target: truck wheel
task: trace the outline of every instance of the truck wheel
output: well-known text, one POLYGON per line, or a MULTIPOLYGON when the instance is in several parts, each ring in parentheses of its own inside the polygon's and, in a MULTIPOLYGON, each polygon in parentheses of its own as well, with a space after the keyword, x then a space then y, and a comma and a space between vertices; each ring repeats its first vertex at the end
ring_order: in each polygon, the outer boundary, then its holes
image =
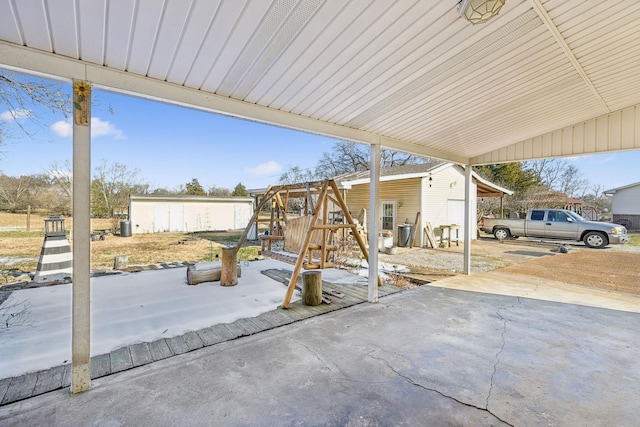
POLYGON ((512 236, 509 230, 510 229, 501 228, 497 228, 499 229, 494 230, 494 236, 496 239, 501 241, 507 239, 512 236))
POLYGON ((586 234, 583 239, 584 243, 590 248, 602 248, 608 245, 608 238, 604 234, 599 232, 591 231, 586 234))

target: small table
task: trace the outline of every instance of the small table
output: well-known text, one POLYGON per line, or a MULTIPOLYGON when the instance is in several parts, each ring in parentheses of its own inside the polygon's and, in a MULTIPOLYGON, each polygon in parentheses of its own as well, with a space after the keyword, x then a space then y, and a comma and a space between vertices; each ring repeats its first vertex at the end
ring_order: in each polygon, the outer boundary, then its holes
POLYGON ((459 230, 460 226, 456 224, 452 224, 448 225, 439 225, 440 231, 440 243, 439 247, 444 249, 445 245, 444 240, 445 234, 445 230, 447 231, 447 235, 448 247, 451 247, 452 240, 456 242, 456 246, 459 246, 459 230), (455 240, 453 240, 452 233, 455 230, 455 240))

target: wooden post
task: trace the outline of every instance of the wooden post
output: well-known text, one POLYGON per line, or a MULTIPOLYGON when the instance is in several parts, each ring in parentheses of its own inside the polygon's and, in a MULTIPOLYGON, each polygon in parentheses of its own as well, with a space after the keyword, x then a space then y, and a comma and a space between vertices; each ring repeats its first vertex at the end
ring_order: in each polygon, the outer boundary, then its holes
POLYGON ((122 256, 118 256, 114 257, 114 267, 112 267, 116 270, 121 270, 128 267, 128 257, 129 256, 126 255, 122 256))
POLYGON ((222 249, 222 258, 221 273, 220 282, 221 286, 233 286, 237 285, 238 281, 237 266, 237 247, 226 247, 222 249))
POLYGON ((29 204, 27 208, 27 223, 26 225, 27 229, 27 233, 28 232, 32 231, 30 229, 31 209, 31 205, 29 204))
POLYGON ((302 301, 304 305, 311 306, 316 306, 322 304, 322 278, 321 271, 307 271, 302 274, 303 281, 302 296, 302 301))
POLYGON ((78 393, 88 390, 91 385, 91 363, 90 354, 91 332, 91 305, 90 268, 91 244, 90 237, 91 221, 90 217, 91 207, 91 115, 90 111, 91 103, 91 85, 87 82, 74 80, 73 85, 74 108, 73 112, 73 221, 72 238, 73 242, 72 253, 73 259, 72 312, 72 338, 71 342, 72 352, 71 375, 71 393, 78 393))

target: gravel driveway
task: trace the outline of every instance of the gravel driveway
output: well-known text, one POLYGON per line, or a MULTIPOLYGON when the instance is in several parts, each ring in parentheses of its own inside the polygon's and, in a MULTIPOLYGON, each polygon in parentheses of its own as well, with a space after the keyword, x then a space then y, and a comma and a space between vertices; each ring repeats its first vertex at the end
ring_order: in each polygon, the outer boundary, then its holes
MULTIPOLYGON (((557 242, 545 242, 522 239, 499 242, 492 238, 482 238, 472 242, 472 273, 500 269, 505 272, 548 279, 568 283, 636 294, 640 293, 640 247, 627 245, 613 245, 603 249, 590 249, 579 243, 571 242, 563 242, 565 248, 568 248, 568 254, 557 251, 561 244, 557 242)), ((395 255, 379 253, 379 261, 393 265, 402 265, 422 274, 429 280, 436 280, 444 275, 461 274, 463 267, 462 243, 461 246, 441 249, 413 248, 399 248, 395 255)))

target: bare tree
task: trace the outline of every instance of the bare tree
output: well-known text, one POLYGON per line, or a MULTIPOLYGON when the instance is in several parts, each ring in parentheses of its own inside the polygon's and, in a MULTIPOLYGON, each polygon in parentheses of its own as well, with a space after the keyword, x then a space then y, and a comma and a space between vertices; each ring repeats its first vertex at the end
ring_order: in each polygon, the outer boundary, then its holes
POLYGON ((33 133, 23 126, 21 118, 27 118, 32 122, 38 123, 40 109, 55 112, 61 112, 65 117, 70 114, 71 98, 70 94, 62 92, 62 84, 51 81, 37 79, 16 73, 0 71, 0 104, 5 107, 7 111, 0 111, 4 120, 0 120, 0 143, 3 143, 5 138, 12 136, 1 128, 6 121, 13 121, 26 135, 33 136, 33 133))
POLYGON ((55 162, 51 163, 50 168, 43 174, 49 184, 47 188, 39 195, 38 206, 46 208, 61 214, 67 214, 71 212, 73 192, 73 179, 72 166, 70 160, 65 160, 62 164, 55 162))
POLYGON ((214 186, 209 187, 208 192, 207 190, 207 195, 217 197, 227 197, 231 196, 231 191, 227 188, 222 187, 218 187, 214 185, 214 186))
POLYGON ((60 193, 71 199, 73 195, 73 179, 72 166, 70 160, 66 160, 62 165, 57 162, 51 163, 50 169, 45 173, 50 177, 52 184, 56 186, 59 189, 60 193))
POLYGON ((588 189, 589 185, 589 181, 583 177, 577 167, 566 160, 562 159, 543 159, 524 163, 525 167, 533 172, 539 177, 541 184, 572 197, 579 198, 583 197, 588 189))
POLYGON ((584 178, 576 166, 572 164, 566 164, 566 166, 561 173, 558 185, 553 187, 555 189, 572 197, 580 199, 584 197, 589 187, 589 181, 584 178))
POLYGON ((596 209, 600 217, 609 218, 611 217, 611 212, 612 200, 604 194, 605 188, 600 185, 592 185, 588 193, 582 198, 586 206, 590 206, 596 209))
POLYGON ((137 180, 138 169, 129 169, 131 168, 117 162, 111 164, 104 160, 95 169, 92 184, 92 213, 96 216, 106 217, 111 216, 119 210, 124 211, 128 205, 128 199, 129 195, 137 186, 144 185, 137 180))
POLYGON ((15 211, 25 210, 28 205, 32 204, 34 198, 37 193, 37 188, 41 183, 34 175, 23 175, 19 177, 11 177, 0 173, 0 208, 4 210, 15 211))
POLYGON ((301 170, 298 166, 294 166, 285 171, 279 178, 279 184, 294 184, 315 181, 316 179, 315 175, 311 171, 307 170, 301 170))
MULTIPOLYGON (((369 147, 349 142, 339 141, 334 144, 332 152, 324 153, 317 165, 315 175, 319 179, 331 178, 344 173, 356 172, 369 170, 370 162, 370 151, 369 147)), ((382 149, 380 154, 381 160, 381 168, 386 168, 411 164, 416 164, 426 162, 425 158, 417 156, 386 149, 382 149)))

